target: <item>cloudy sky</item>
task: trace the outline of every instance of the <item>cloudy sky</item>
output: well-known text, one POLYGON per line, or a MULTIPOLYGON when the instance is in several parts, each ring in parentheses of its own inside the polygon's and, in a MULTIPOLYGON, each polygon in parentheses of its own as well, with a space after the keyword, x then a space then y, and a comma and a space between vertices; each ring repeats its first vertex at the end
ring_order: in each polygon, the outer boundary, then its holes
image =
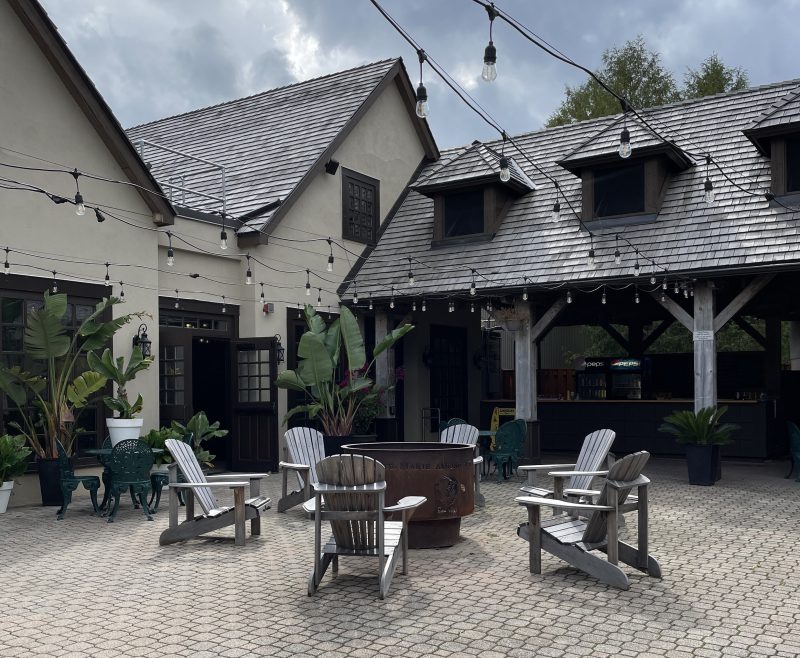
MULTIPOLYGON (((58 29, 125 127, 385 58, 402 56, 415 85, 419 74, 415 54, 366 0, 59 0, 42 0, 58 29)), ((575 60, 593 69, 599 67, 602 51, 641 34, 681 82, 687 66, 695 67, 714 51, 729 65, 745 67, 754 85, 800 77, 800 44, 795 36, 800 0, 496 0, 499 6, 575 60)), ((490 85, 480 80, 483 51, 489 36, 486 12, 471 0, 381 0, 388 12, 512 134, 539 128, 560 103, 565 85, 583 83, 583 75, 536 49, 499 20, 493 36, 498 52, 498 80, 490 85)), ((434 134, 441 148, 497 136, 430 74, 426 78, 434 134)))

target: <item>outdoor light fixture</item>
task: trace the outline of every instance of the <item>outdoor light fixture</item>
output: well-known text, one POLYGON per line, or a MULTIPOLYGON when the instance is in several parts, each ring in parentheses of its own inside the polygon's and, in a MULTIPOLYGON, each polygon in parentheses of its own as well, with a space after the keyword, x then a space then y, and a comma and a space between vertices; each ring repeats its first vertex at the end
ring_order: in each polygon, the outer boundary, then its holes
POLYGON ((412 311, 415 312, 416 312, 417 308, 417 305, 416 300, 413 300, 412 303, 412 311))
POLYGON ((174 251, 172 245, 171 238, 172 240, 172 234, 168 231, 166 234, 168 238, 169 244, 167 252, 167 266, 172 267, 174 266, 174 251))
POLYGON ((223 314, 227 312, 227 310, 225 301, 225 297, 223 294, 222 299, 222 306, 221 311, 223 314))
POLYGON ((640 298, 638 290, 638 288, 635 293, 635 303, 638 304, 640 303, 640 298))
POLYGON ((448 311, 449 313, 453 313, 455 310, 455 305, 453 301, 451 300, 450 299, 448 306, 448 311))
POLYGON ((571 291, 568 291, 566 296, 566 300, 568 304, 571 304, 573 300, 572 299, 571 291))
POLYGON ((409 262, 408 281, 408 285, 410 286, 414 286, 415 284, 415 278, 412 270, 411 268, 412 260, 409 256, 408 260, 409 262))
POLYGON ((125 299, 124 284, 121 280, 119 283, 120 285, 120 303, 125 303, 125 299))
POLYGON ((306 270, 307 274, 307 280, 305 286, 305 293, 306 297, 311 295, 310 274, 310 270, 308 269, 306 270))
POLYGON ((560 212, 561 208, 558 200, 556 200, 552 208, 551 218, 553 222, 558 222, 560 219, 560 212))
POLYGON ((76 193, 74 199, 75 204, 76 208, 76 215, 81 216, 85 215, 86 209, 83 197, 80 192, 78 179, 81 174, 76 168, 71 173, 75 179, 76 185, 76 193))
POLYGON ((666 291, 668 287, 667 281, 665 277, 662 282, 662 290, 666 291))
POLYGON ((594 267, 595 265, 595 251, 593 247, 591 247, 588 254, 588 263, 590 267, 594 267))
POLYGON ((626 126, 624 127, 620 135, 620 141, 618 151, 621 158, 626 159, 630 157, 632 151, 630 139, 630 133, 626 126))
POLYGON ((607 300, 605 288, 604 287, 601 297, 601 302, 604 306, 607 302, 607 300))
POLYGON ((250 263, 250 254, 246 255, 247 263, 247 267, 245 281, 246 285, 253 285, 253 280, 252 273, 250 263))
POLYGON ((470 288, 469 293, 472 297, 476 295, 475 271, 474 269, 470 272, 472 272, 472 279, 470 288))
POLYGON ((427 118, 429 115, 429 108, 427 91, 423 83, 422 73, 423 63, 428 59, 423 49, 419 49, 417 52, 420 66, 420 81, 416 91, 416 105, 415 109, 416 115, 420 118, 427 118))
POLYGON ((656 277, 653 275, 651 275, 650 279, 650 283, 651 285, 655 285, 656 283, 656 277))
POLYGON ((474 303, 470 303, 470 312, 473 313, 475 312, 475 307, 474 303))
POLYGON ((492 36, 493 22, 499 14, 491 3, 485 7, 488 14, 490 23, 489 32, 489 43, 485 49, 481 76, 484 81, 491 82, 495 80, 497 76, 496 64, 497 58, 496 48, 493 43, 492 36))
POLYGON ((713 189, 713 185, 709 177, 709 169, 711 161, 711 156, 706 156, 706 177, 704 183, 704 197, 705 203, 710 204, 714 202, 715 194, 713 189))
POLYGON ((179 300, 179 294, 177 289, 175 289, 175 296, 174 307, 175 309, 179 309, 180 305, 179 300))
POLYGON ((111 284, 110 285, 109 267, 109 263, 107 262, 105 263, 106 271, 104 283, 105 287, 109 287, 111 284))
POLYGON ((615 234, 615 247, 614 258, 616 266, 621 264, 621 255, 618 244, 619 236, 615 234))
POLYGON ((321 293, 321 289, 318 289, 317 309, 317 310, 321 310, 322 306, 321 293))
POLYGON ((422 312, 426 312, 426 303, 424 299, 423 298, 421 306, 421 310, 422 312))
POLYGON ((373 310, 374 307, 372 298, 370 296, 369 300, 369 304, 368 307, 370 311, 373 310))
POLYGON ((509 166, 509 160, 505 156, 501 156, 499 161, 500 167, 500 180, 503 182, 508 182, 511 178, 509 166))
POLYGON ((227 234, 225 230, 225 222, 224 224, 225 218, 223 213, 222 218, 222 226, 220 236, 220 249, 227 250, 228 246, 227 241, 227 234))
POLYGON ((638 259, 638 249, 636 252, 636 259, 633 270, 634 276, 639 276, 641 272, 641 268, 638 259))
POLYGON ((277 363, 282 363, 285 359, 285 349, 281 342, 281 337, 279 333, 274 336, 275 346, 275 351, 277 363))
POLYGON ((674 285, 674 294, 676 294, 676 295, 680 292, 679 283, 676 281, 674 285))
POLYGON ((527 288, 523 288, 522 296, 522 300, 524 301, 528 301, 528 290, 527 288))
POLYGON ((354 280, 354 290, 352 300, 353 305, 357 305, 358 303, 357 281, 354 280))
POLYGON ((333 270, 334 258, 332 250, 332 239, 328 236, 327 241, 329 246, 330 252, 327 262, 327 272, 332 272, 333 270))
POLYGON ((100 223, 104 222, 106 218, 105 217, 98 208, 95 208, 95 214, 97 222, 100 223))
POLYGON ((5 256, 4 269, 5 270, 3 270, 6 275, 10 274, 10 265, 8 255, 9 257, 10 250, 7 246, 5 249, 6 258, 5 256))
POLYGON ((54 294, 58 292, 57 280, 56 279, 57 272, 55 271, 56 270, 52 271, 53 276, 52 287, 52 293, 54 294))
POLYGON ((394 309, 395 305, 394 296, 394 287, 392 286, 391 290, 391 294, 389 306, 390 309, 394 309))
POLYGON ((324 166, 326 173, 331 175, 335 175, 337 171, 339 166, 339 162, 335 160, 331 159, 324 166))
POLYGON ((147 325, 143 323, 139 327, 132 340, 132 345, 135 349, 137 346, 141 349, 143 360, 150 360, 151 356, 151 352, 152 342, 149 338, 147 332, 147 325))

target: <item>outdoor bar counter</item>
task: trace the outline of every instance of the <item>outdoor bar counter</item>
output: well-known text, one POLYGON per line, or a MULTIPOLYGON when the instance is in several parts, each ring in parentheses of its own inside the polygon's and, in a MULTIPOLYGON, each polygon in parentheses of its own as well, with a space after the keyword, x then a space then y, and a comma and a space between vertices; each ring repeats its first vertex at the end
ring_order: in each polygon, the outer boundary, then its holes
MULTIPOLYGON (((617 437, 611 450, 623 454, 643 449, 659 455, 683 455, 685 449, 670 435, 657 430, 665 417, 676 410, 694 410, 694 400, 673 399, 661 400, 563 400, 539 398, 537 402, 541 451, 554 452, 579 452, 584 436, 595 429, 606 428, 615 430, 617 437)), ((787 453, 785 424, 782 420, 780 404, 777 400, 730 400, 720 399, 718 404, 729 408, 722 420, 740 426, 732 435, 733 442, 723 448, 722 455, 727 457, 761 459, 779 458, 787 453)), ((514 407, 514 400, 483 400, 481 417, 490 418, 493 407, 514 407)))

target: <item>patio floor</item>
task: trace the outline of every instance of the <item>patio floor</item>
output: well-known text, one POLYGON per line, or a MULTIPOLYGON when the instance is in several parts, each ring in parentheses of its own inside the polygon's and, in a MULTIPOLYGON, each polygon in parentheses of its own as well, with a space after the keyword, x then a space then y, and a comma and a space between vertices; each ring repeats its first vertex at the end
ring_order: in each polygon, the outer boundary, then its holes
MULTIPOLYGON (((660 581, 627 569, 633 583, 626 593, 603 585, 544 553, 542 576, 532 576, 527 569, 527 546, 514 532, 526 513, 512 501, 520 481, 483 484, 488 505, 463 521, 461 542, 451 549, 411 551, 409 576, 397 573, 386 601, 378 600, 375 561, 343 557, 336 581, 328 573, 316 597, 306 597, 306 580, 312 564, 313 526, 297 507, 286 514, 267 511, 261 536, 235 549, 232 529, 217 533, 217 538, 159 548, 157 535, 166 524, 165 508, 150 523, 126 502, 112 525, 87 513, 88 499, 76 499, 63 522, 55 521, 55 508, 15 507, 0 517, 0 656, 252 656, 486 656, 667 656, 671 657, 760 656, 800 656, 800 504, 800 483, 783 479, 788 464, 723 464, 723 479, 714 487, 688 486, 683 460, 653 459, 646 472, 651 478, 651 550, 660 562, 665 577, 660 581)), ((280 476, 272 474, 266 488, 275 505, 279 496, 280 476)))

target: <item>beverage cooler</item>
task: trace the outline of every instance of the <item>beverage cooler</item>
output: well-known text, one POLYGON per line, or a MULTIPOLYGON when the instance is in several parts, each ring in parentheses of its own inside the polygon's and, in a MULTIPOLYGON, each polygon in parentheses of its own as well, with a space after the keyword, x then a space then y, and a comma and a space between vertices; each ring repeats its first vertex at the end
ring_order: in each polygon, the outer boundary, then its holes
POLYGON ((576 372, 576 387, 578 399, 587 400, 602 400, 608 398, 608 359, 587 357, 576 372))
POLYGON ((642 383, 643 375, 641 359, 626 357, 628 358, 613 358, 609 360, 609 369, 611 393, 610 398, 620 400, 638 400, 642 399, 642 383))
POLYGON ((576 386, 577 398, 583 400, 643 400, 644 365, 648 367, 649 363, 643 363, 642 359, 629 357, 621 358, 593 357, 587 357, 577 366, 576 375, 576 386))

